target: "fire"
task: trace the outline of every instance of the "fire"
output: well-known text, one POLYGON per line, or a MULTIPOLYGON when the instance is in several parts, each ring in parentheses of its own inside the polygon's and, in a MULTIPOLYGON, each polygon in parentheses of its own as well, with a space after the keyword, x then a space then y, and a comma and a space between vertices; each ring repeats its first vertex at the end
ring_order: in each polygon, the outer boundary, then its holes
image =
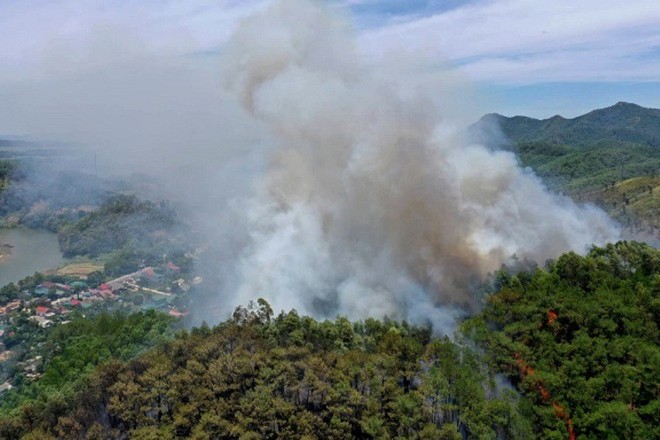
MULTIPOLYGON (((567 428, 569 440, 575 440, 576 436, 573 427, 573 422, 565 408, 558 401, 552 401, 551 405, 554 409, 555 415, 558 419, 565 421, 567 428)), ((528 377, 534 376, 535 372, 534 368, 529 366, 517 351, 514 355, 520 374, 522 380, 528 377)), ((541 397, 543 402, 548 402, 552 400, 552 396, 550 392, 541 380, 538 381, 537 388, 538 392, 541 397)), ((557 318, 557 314, 552 311, 548 311, 548 323, 553 323, 557 318), (553 318, 552 322, 550 320, 552 316, 553 318)))

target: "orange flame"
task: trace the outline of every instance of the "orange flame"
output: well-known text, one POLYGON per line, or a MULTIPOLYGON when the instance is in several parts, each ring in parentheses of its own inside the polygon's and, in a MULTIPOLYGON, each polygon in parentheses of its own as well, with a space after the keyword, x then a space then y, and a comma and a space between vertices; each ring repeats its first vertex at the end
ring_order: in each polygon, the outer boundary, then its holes
MULTIPOLYGON (((575 440, 576 436, 573 427, 572 419, 568 415, 566 409, 559 403, 554 400, 551 404, 558 419, 565 421, 567 428, 569 440, 575 440)), ((534 368, 530 367, 522 358, 518 352, 514 353, 514 358, 519 369, 522 380, 529 376, 534 376, 535 372, 534 368)), ((537 389, 544 403, 552 400, 551 394, 542 381, 538 382, 537 389)), ((552 311, 548 311, 548 322, 551 323, 557 318, 557 314, 552 311), (551 317, 555 318, 550 322, 551 317)))

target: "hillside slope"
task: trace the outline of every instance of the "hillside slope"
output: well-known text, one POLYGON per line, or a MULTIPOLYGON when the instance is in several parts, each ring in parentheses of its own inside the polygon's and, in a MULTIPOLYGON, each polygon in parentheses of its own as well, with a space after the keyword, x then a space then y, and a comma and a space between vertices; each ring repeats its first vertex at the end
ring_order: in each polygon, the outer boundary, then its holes
POLYGON ((620 102, 612 106, 606 108, 594 110, 586 114, 570 119, 558 115, 542 120, 521 116, 507 117, 497 114, 491 114, 484 116, 485 120, 498 123, 505 135, 515 143, 543 141, 555 144, 564 144, 579 148, 587 148, 600 145, 602 143, 632 143, 654 147, 660 147, 660 109, 646 108, 630 103, 620 102))
POLYGON ((344 317, 322 322, 292 311, 276 315, 264 299, 236 309, 233 318, 210 329, 207 325, 187 331, 167 331, 167 318, 152 312, 131 317, 102 315, 91 322, 81 317, 51 334, 40 380, 22 383, 0 398, 0 438, 7 439, 337 439, 605 439, 610 438, 643 439, 660 438, 657 420, 660 400, 658 312, 660 308, 660 250, 635 242, 621 242, 594 249, 585 257, 568 253, 532 272, 498 272, 491 283, 493 294, 486 298, 483 312, 463 322, 455 339, 433 338, 430 329, 384 319, 353 322, 344 317), (154 347, 135 358, 134 347, 154 347), (505 376, 518 392, 507 387, 505 376))
POLYGON ((553 190, 566 193, 578 201, 595 203, 604 209, 614 218, 632 230, 648 232, 656 236, 660 225, 660 216, 657 211, 660 204, 660 172, 660 109, 645 108, 634 104, 620 102, 614 106, 595 110, 570 120, 557 115, 548 119, 540 120, 522 116, 508 117, 497 114, 486 115, 472 128, 496 136, 498 127, 502 134, 497 147, 511 150, 517 154, 523 166, 531 168, 553 190))

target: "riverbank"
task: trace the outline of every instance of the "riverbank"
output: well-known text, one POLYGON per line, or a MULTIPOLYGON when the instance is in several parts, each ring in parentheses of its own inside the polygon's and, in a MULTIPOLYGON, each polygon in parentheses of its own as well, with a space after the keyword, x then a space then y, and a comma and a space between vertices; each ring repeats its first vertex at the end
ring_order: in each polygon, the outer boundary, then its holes
POLYGON ((57 234, 45 231, 17 227, 19 228, 0 229, 0 286, 19 281, 25 277, 36 272, 59 267, 65 261, 59 249, 57 234))
POLYGON ((12 245, 8 243, 4 243, 0 242, 0 265, 4 262, 9 259, 12 253, 13 246, 12 245))

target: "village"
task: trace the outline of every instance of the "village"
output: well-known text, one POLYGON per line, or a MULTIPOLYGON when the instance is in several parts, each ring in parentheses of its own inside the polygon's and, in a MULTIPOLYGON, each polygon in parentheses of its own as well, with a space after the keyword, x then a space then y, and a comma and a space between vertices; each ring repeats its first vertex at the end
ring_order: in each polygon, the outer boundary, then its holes
MULTIPOLYGON (((108 281, 100 282, 81 276, 59 282, 44 280, 30 288, 21 290, 17 298, 0 305, 0 371, 5 374, 9 370, 22 371, 27 379, 33 380, 39 377, 42 365, 42 356, 32 349, 41 343, 31 344, 34 332, 38 328, 43 330, 70 322, 70 316, 75 313, 92 314, 98 311, 125 311, 129 313, 152 309, 165 313, 174 318, 181 319, 186 317, 189 313, 186 307, 186 294, 192 287, 201 283, 203 279, 198 276, 191 279, 172 261, 160 266, 143 268, 135 272, 123 275, 108 281), (27 351, 24 347, 17 351, 22 342, 28 342, 32 345, 27 351), (30 334, 17 334, 22 331, 30 334)), ((11 382, 0 383, 0 393, 12 388, 11 382)))

